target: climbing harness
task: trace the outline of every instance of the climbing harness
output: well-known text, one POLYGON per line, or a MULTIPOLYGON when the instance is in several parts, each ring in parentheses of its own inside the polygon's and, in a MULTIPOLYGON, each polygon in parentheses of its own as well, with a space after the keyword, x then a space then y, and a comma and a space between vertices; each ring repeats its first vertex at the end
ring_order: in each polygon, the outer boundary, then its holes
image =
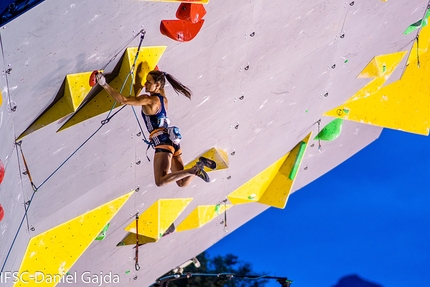
POLYGON ((139 240, 138 227, 138 223, 139 217, 137 212, 136 214, 136 238, 135 255, 135 270, 138 271, 140 270, 140 266, 138 262, 138 258, 139 240))

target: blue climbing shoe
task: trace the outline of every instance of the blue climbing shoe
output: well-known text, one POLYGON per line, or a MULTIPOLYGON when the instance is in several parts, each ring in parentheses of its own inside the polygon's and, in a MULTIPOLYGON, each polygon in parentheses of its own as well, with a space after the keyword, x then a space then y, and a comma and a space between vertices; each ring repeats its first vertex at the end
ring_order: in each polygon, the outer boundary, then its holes
POLYGON ((216 162, 207 158, 203 157, 199 157, 199 162, 198 160, 197 165, 204 166, 209 168, 213 170, 216 169, 216 162))
POLYGON ((206 182, 210 182, 210 179, 208 175, 203 169, 204 168, 198 165, 197 166, 197 172, 194 174, 198 177, 202 179, 206 182))

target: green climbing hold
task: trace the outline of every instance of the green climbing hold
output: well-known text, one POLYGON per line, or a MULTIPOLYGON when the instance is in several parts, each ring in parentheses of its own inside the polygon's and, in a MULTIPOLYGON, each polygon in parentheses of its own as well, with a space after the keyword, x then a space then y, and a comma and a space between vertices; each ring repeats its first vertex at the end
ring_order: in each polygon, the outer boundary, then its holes
POLYGON ((386 65, 384 64, 382 68, 384 74, 386 71, 386 65))
POLYGON ((348 63, 348 59, 347 58, 344 62, 344 63, 348 63))
POLYGON ((343 122, 343 119, 335 119, 325 126, 320 132, 314 139, 315 140, 333 141, 334 140, 340 135, 343 122))
POLYGON ((107 231, 109 227, 110 223, 108 223, 99 234, 95 239, 96 240, 102 240, 106 237, 107 231))
POLYGON ((128 270, 124 273, 129 274, 131 272, 128 270))
POLYGON ((302 160, 306 147, 306 143, 302 141, 300 144, 299 150, 296 157, 294 164, 291 171, 289 175, 289 179, 293 181, 298 171, 299 166, 302 160))
POLYGON ((220 212, 220 204, 217 204, 215 207, 215 211, 218 215, 220 212))
POLYGON ((430 9, 428 9, 424 18, 412 24, 406 29, 404 33, 405 35, 409 34, 414 31, 420 28, 423 28, 427 26, 428 24, 428 19, 430 16, 430 9))

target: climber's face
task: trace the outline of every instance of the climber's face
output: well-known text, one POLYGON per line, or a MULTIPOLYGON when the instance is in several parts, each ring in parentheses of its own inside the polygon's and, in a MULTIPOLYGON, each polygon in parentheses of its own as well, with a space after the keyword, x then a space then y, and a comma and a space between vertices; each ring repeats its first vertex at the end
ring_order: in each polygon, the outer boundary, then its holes
POLYGON ((153 78, 150 74, 148 74, 146 79, 145 86, 145 91, 149 93, 158 93, 161 85, 160 84, 159 82, 155 82, 153 78))

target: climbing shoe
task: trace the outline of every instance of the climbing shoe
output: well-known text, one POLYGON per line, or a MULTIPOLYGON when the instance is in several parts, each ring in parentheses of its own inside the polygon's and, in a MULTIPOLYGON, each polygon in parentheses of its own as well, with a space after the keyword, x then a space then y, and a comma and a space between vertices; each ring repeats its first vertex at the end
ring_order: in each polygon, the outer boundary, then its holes
POLYGON ((203 157, 199 157, 199 162, 198 160, 197 165, 204 166, 209 168, 213 170, 216 169, 216 162, 207 158, 203 157))
POLYGON ((200 178, 204 180, 206 182, 210 182, 210 179, 208 175, 203 169, 203 167, 197 166, 197 171, 195 175, 200 178))

